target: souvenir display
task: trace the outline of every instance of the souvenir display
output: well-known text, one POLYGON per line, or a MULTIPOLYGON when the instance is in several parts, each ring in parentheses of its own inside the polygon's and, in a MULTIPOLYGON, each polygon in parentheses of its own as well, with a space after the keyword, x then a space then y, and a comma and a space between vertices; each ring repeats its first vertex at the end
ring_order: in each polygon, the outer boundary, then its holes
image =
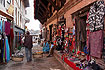
MULTIPOLYGON (((57 30, 57 34, 55 34, 56 46, 56 50, 58 50, 59 54, 62 55, 61 59, 67 64, 75 70, 101 70, 101 69, 100 65, 96 62, 98 60, 96 59, 101 59, 101 56, 105 62, 105 52, 104 48, 105 50, 103 43, 105 43, 103 39, 103 34, 104 18, 104 1, 102 0, 98 0, 100 1, 96 1, 90 8, 90 9, 87 13, 87 15, 83 16, 81 16, 77 15, 73 17, 73 27, 71 28, 65 28, 67 27, 63 24, 59 25, 57 30)), ((81 12, 80 14, 82 14, 81 12)))

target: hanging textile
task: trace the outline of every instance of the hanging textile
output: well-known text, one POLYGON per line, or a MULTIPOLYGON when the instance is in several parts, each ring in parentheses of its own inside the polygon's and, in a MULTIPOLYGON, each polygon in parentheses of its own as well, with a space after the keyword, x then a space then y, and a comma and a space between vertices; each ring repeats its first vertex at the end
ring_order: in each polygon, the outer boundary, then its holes
POLYGON ((2 47, 1 39, 0 42, 0 63, 2 60, 2 50, 1 45, 2 47))
POLYGON ((5 50, 6 46, 5 47, 6 44, 4 40, 4 46, 3 51, 4 49, 3 54, 3 62, 6 62, 5 58, 6 60, 6 53, 5 55, 6 51, 6 48, 5 50))
POLYGON ((10 50, 8 40, 7 36, 5 40, 6 40, 6 54, 7 56, 6 61, 9 62, 10 58, 10 50))
POLYGON ((3 21, 2 27, 2 31, 5 32, 5 21, 3 21))
POLYGON ((0 31, 2 34, 2 23, 3 23, 1 19, 0 26, 0 31))
POLYGON ((3 54, 3 62, 9 62, 10 58, 10 50, 9 46, 8 39, 9 38, 5 37, 4 46, 3 51, 4 49, 3 54))
POLYGON ((81 50, 83 49, 84 45, 81 44, 85 44, 86 41, 86 20, 78 17, 75 19, 75 24, 76 26, 75 26, 75 36, 76 37, 75 40, 76 40, 76 47, 78 47, 79 48, 80 47, 81 50), (78 46, 79 46, 79 47, 78 46))
POLYGON ((74 36, 75 34, 75 26, 73 26, 73 32, 72 30, 74 36))
POLYGON ((90 51, 90 55, 98 58, 101 58, 103 45, 103 33, 102 32, 104 31, 100 30, 99 31, 91 32, 89 37, 90 51))
POLYGON ((19 31, 19 41, 21 41, 21 35, 20 37, 21 33, 19 31))
POLYGON ((91 32, 94 31, 98 30, 103 29, 104 19, 104 7, 105 9, 104 5, 104 2, 105 1, 101 0, 96 2, 93 4, 94 5, 90 7, 89 15, 88 20, 89 25, 90 23, 90 30, 91 32))
POLYGON ((2 61, 3 63, 3 59, 4 51, 4 45, 5 43, 3 38, 2 41, 2 45, 3 43, 2 48, 2 61))
POLYGON ((13 28, 11 28, 10 31, 10 36, 12 40, 14 39, 14 35, 13 28))
POLYGON ((6 21, 5 24, 5 31, 6 35, 10 35, 10 26, 11 24, 10 23, 6 21))

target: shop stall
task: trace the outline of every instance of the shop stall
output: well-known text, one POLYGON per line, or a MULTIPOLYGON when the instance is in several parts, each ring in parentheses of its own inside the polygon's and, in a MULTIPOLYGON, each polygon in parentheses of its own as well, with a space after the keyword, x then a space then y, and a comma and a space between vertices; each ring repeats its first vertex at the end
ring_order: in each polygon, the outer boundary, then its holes
POLYGON ((0 65, 1 63, 5 63, 9 62, 11 54, 12 54, 13 48, 13 40, 14 36, 13 29, 13 16, 10 15, 0 10, 0 65))
POLYGON ((61 61, 62 59, 62 63, 66 63, 68 65, 74 70, 104 70, 105 68, 105 47, 104 30, 104 1, 102 0, 98 0, 100 1, 97 1, 84 8, 83 8, 80 10, 72 14, 73 23, 73 27, 69 28, 66 28, 66 25, 58 22, 63 22, 61 21, 57 22, 59 23, 57 30, 57 34, 55 34, 56 40, 57 41, 53 41, 57 43, 56 44, 57 47, 56 48, 57 52, 60 56, 61 61))
POLYGON ((9 62, 12 51, 12 47, 13 33, 13 28, 11 28, 11 24, 10 20, 9 20, 5 17, 4 16, 0 16, 0 63, 4 63, 9 62))

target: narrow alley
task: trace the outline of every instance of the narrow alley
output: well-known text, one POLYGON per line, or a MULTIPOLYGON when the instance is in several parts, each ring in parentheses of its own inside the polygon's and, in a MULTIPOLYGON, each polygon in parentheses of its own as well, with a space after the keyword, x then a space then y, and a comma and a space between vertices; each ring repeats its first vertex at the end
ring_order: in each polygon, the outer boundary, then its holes
POLYGON ((105 0, 0 0, 0 70, 105 70, 105 0))

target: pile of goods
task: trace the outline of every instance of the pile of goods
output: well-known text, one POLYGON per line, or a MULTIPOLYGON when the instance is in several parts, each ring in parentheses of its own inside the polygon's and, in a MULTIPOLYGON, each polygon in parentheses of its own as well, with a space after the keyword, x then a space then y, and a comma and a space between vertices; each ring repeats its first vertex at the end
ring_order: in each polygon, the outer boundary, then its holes
POLYGON ((43 55, 43 51, 38 51, 34 53, 33 54, 33 58, 41 58, 43 55))
POLYGON ((20 62, 23 61, 24 55, 22 49, 20 50, 15 51, 15 54, 12 54, 12 60, 16 62, 20 62))

